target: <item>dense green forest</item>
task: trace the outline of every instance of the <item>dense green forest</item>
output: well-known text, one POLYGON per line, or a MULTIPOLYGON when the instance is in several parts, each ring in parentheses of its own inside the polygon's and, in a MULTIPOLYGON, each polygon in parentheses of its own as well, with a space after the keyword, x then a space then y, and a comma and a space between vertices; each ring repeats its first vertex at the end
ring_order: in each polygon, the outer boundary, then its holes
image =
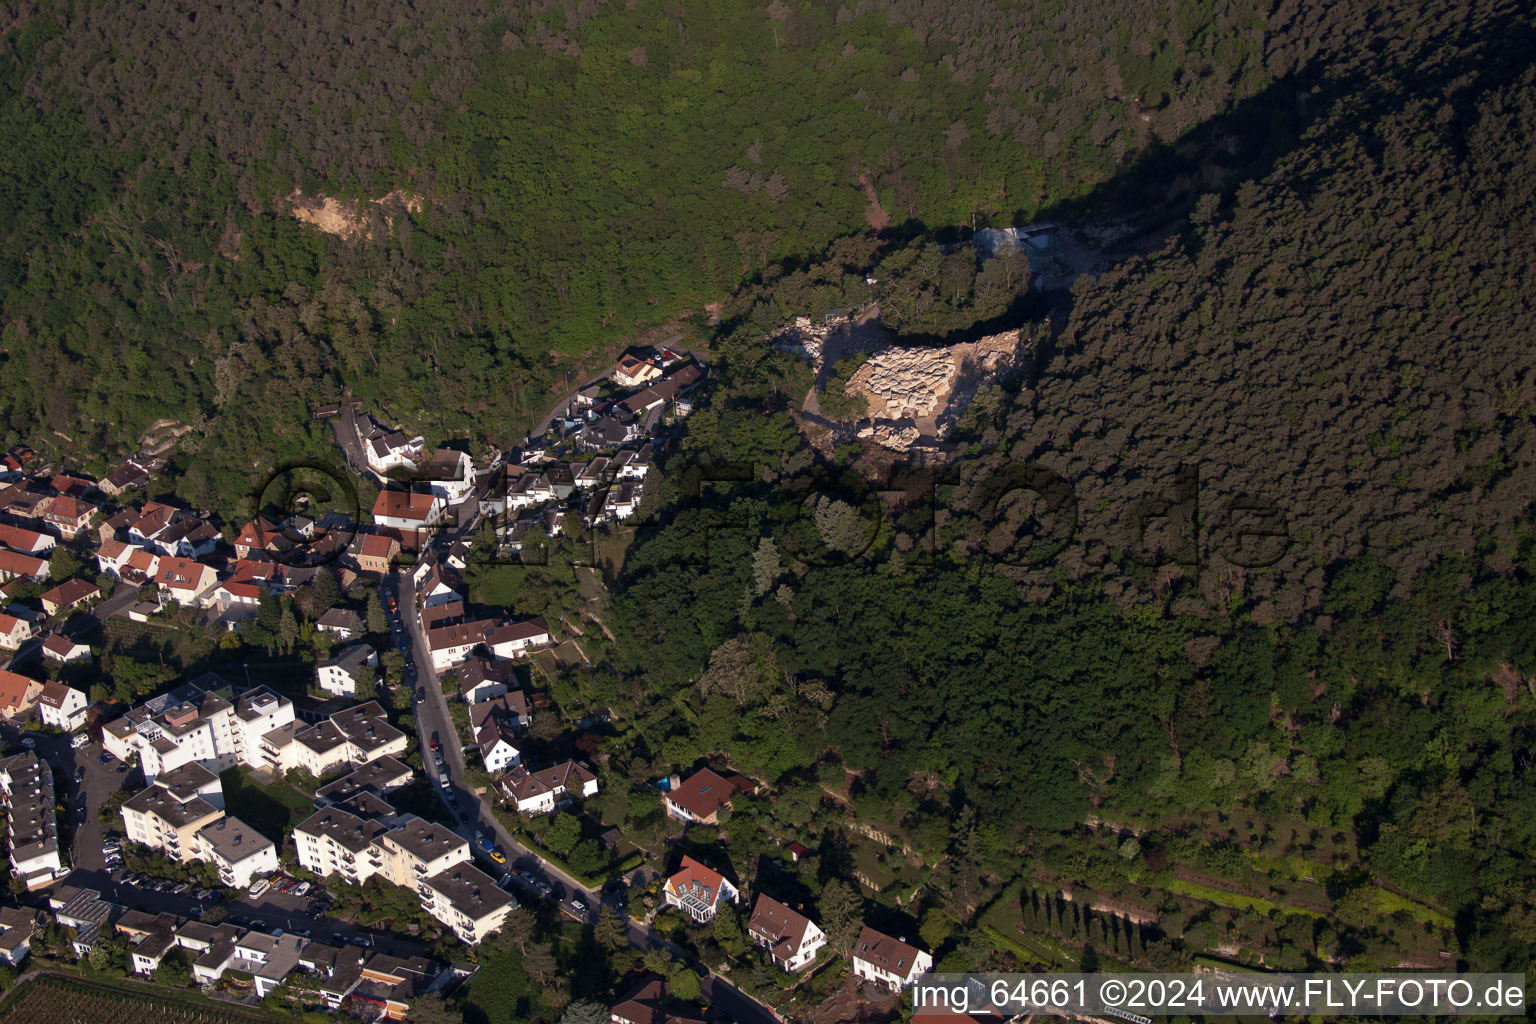
MULTIPOLYGON (((1157 913, 1172 957, 1222 948, 1260 950, 1270 966, 1329 962, 1369 969, 1450 953, 1479 968, 1524 967, 1536 951, 1536 782, 1530 774, 1536 717, 1536 541, 1531 514, 1536 373, 1528 344, 1536 81, 1525 57, 1536 38, 1528 15, 1466 19, 1448 7, 1411 28, 1385 31, 1318 92, 1291 148, 1260 176, 1204 195, 1160 251, 1078 284, 1026 380, 968 419, 956 482, 885 515, 876 490, 900 480, 851 447, 826 464, 806 450, 794 424, 805 371, 758 341, 754 310, 810 310, 836 286, 835 260, 742 290, 726 308, 739 325, 715 342, 722 384, 710 409, 695 416, 675 465, 752 463, 754 475, 668 491, 628 552, 615 594, 633 653, 614 697, 636 700, 640 753, 653 771, 719 757, 791 794, 849 771, 852 813, 942 864, 932 878, 947 910, 964 921, 993 920, 999 900, 1043 933, 1061 934, 1031 891, 1056 886, 1157 913), (1019 546, 1052 531, 988 507, 985 480, 1025 462, 1047 469, 1074 491, 1078 535, 1039 568, 1019 569, 1019 546), (1173 495, 1181 466, 1200 465, 1199 559, 1174 535, 1161 561, 1127 543, 1124 523, 1147 496, 1173 495), (1242 494, 1268 497, 1289 544, 1273 563, 1248 569, 1220 556, 1239 530, 1220 519, 1242 494), (1210 905, 1249 908, 1219 927, 1210 905)), ((777 802, 756 820, 785 823, 777 802)))
POLYGON ((325 443, 306 411, 348 386, 423 430, 515 440, 552 400, 546 388, 581 354, 618 345, 633 328, 702 309, 746 277, 822 251, 832 239, 874 225, 909 232, 964 223, 1025 221, 1052 204, 1085 195, 1136 160, 1312 60, 1317 13, 1245 2, 1174 2, 1147 7, 1134 27, 1116 16, 1118 5, 674 3, 307 4, 283 8, 156 1, 130 8, 47 0, 9 6, 0 84, 0 287, 6 364, 0 398, 7 434, 81 457, 123 450, 160 416, 198 427, 180 458, 184 496, 209 507, 247 489, 250 469, 325 443), (295 193, 357 202, 371 241, 327 236, 289 217, 295 193))

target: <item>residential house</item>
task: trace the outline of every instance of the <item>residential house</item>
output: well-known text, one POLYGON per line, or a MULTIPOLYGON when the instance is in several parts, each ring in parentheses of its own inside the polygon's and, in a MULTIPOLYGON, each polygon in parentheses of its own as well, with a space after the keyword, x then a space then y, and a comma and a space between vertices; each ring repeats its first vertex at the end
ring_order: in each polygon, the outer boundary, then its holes
POLYGON ((149 475, 144 469, 130 461, 125 463, 114 470, 97 485, 104 494, 115 498, 134 487, 142 485, 148 480, 149 475))
POLYGON ((426 538, 426 532, 442 521, 446 507, 441 497, 427 491, 386 489, 380 491, 372 510, 373 521, 377 526, 399 532, 400 543, 405 546, 420 547, 426 538))
POLYGON ((424 632, 442 626, 452 625, 460 623, 464 620, 465 608, 462 601, 454 601, 446 603, 423 607, 421 614, 421 624, 424 632))
POLYGON ((130 946, 130 966, 134 973, 149 976, 158 968, 165 955, 177 946, 175 933, 182 920, 173 914, 166 912, 155 914, 137 910, 128 910, 116 921, 115 930, 126 938, 130 946))
POLYGON ((517 732, 514 724, 497 716, 487 716, 474 736, 486 771, 497 775, 520 763, 520 752, 515 743, 517 732))
POLYGON ((506 508, 509 512, 541 504, 556 499, 555 491, 549 476, 544 472, 536 473, 529 472, 519 477, 516 482, 509 485, 505 501, 506 508))
POLYGON ((42 683, 7 669, 0 669, 0 715, 9 720, 25 714, 37 703, 42 691, 42 683))
POLYGON ((221 884, 233 888, 246 888, 258 877, 277 871, 279 866, 276 848, 273 842, 237 818, 226 816, 204 826, 195 833, 193 846, 195 858, 216 865, 221 884))
POLYGON ((517 766, 497 781, 498 789, 519 812, 530 815, 552 812, 575 797, 590 797, 598 791, 597 777, 586 767, 574 761, 567 761, 561 764, 538 771, 530 771, 525 767, 517 766))
POLYGON ((620 406, 632 415, 638 415, 664 405, 694 387, 703 376, 698 367, 690 364, 681 368, 674 373, 620 402, 620 406))
POLYGON ((229 968, 252 975, 256 997, 264 998, 281 985, 289 973, 298 968, 306 940, 298 936, 278 934, 267 935, 252 931, 240 937, 234 945, 234 955, 229 968))
POLYGON ((577 490, 588 490, 598 487, 608 479, 606 471, 611 459, 599 455, 582 466, 574 473, 574 482, 577 490))
POLYGON ((214 552, 219 540, 219 532, 196 514, 157 502, 148 502, 140 509, 126 509, 110 518, 102 525, 103 532, 115 537, 119 530, 123 531, 128 542, 149 549, 162 556, 174 556, 189 560, 206 557, 214 552))
POLYGON ((584 449, 592 451, 616 449, 640 436, 640 424, 636 419, 626 413, 622 415, 611 413, 584 425, 576 436, 577 441, 584 449))
POLYGON ((0 582, 19 577, 38 582, 48 579, 50 568, 47 560, 8 549, 0 549, 0 582))
POLYGON ((146 548, 134 548, 129 552, 127 560, 117 574, 124 582, 138 585, 153 579, 158 571, 160 555, 146 548))
POLYGON ((376 681, 379 658, 373 648, 365 644, 357 644, 345 648, 328 661, 317 667, 317 683, 322 690, 340 696, 356 696, 358 681, 365 678, 371 682, 376 681))
POLYGON ((44 683, 40 692, 37 704, 42 724, 68 732, 73 732, 84 724, 89 701, 84 692, 56 681, 44 683))
POLYGON ((57 545, 57 540, 51 535, 7 524, 0 524, 0 546, 32 556, 42 556, 47 554, 57 545))
POLYGON ((665 904, 677 907, 698 922, 707 923, 713 920, 721 903, 736 903, 739 897, 739 890, 721 875, 686 855, 682 859, 679 870, 667 879, 664 889, 665 904))
POLYGON ((472 703, 469 708, 471 726, 477 733, 487 719, 493 718, 509 723, 518 733, 531 725, 531 716, 526 696, 521 690, 507 692, 472 703))
POLYGON ((371 534, 359 534, 354 542, 354 557, 360 571, 382 575, 389 572, 391 565, 398 559, 400 552, 400 542, 389 535, 371 534))
POLYGON ((56 633, 49 633, 44 637, 41 647, 43 656, 48 659, 60 662, 68 662, 78 660, 89 660, 92 654, 89 646, 56 633))
MULTIPOLYGON (((381 476, 393 469, 402 468, 415 471, 417 462, 423 457, 424 437, 406 438, 401 432, 388 430, 369 417, 369 428, 362 438, 365 457, 369 468, 381 476)), ((359 423, 360 432, 364 424, 359 423)))
POLYGON ((321 615, 315 624, 317 629, 344 639, 352 639, 363 634, 365 630, 365 624, 356 611, 342 608, 331 608, 321 615))
POLYGON ((36 925, 36 911, 25 907, 5 906, 0 908, 0 961, 13 968, 18 967, 29 953, 31 940, 34 934, 36 925))
POLYGON ((432 493, 450 504, 458 504, 471 495, 475 488, 476 472, 469 454, 455 450, 438 448, 424 468, 425 482, 432 493))
POLYGON ((422 957, 400 958, 379 953, 369 956, 359 969, 355 985, 351 987, 348 995, 354 1009, 366 1009, 374 1018, 394 1021, 407 1019, 412 1001, 422 994, 433 989, 439 970, 437 965, 422 957))
POLYGON ((613 485, 606 493, 602 513, 605 518, 621 521, 631 518, 637 511, 641 495, 640 486, 633 482, 626 481, 613 485))
POLYGON ((640 983, 609 1009, 610 1024, 702 1024, 704 1013, 702 1009, 691 1004, 679 1008, 669 997, 669 991, 665 983, 657 979, 651 979, 640 983))
POLYGON ((160 558, 154 579, 159 586, 162 597, 184 606, 203 606, 206 598, 210 598, 218 581, 216 571, 211 567, 184 557, 174 556, 165 556, 160 558))
POLYGON ((79 498, 65 494, 54 497, 42 508, 42 521, 66 540, 72 540, 88 527, 90 519, 98 510, 96 506, 79 498))
POLYGON ((917 949, 904 940, 889 936, 866 925, 862 929, 852 953, 852 968, 855 976, 884 985, 896 991, 909 987, 923 974, 931 971, 934 963, 932 955, 917 949))
POLYGON ((13 651, 18 649, 35 634, 31 623, 16 616, 0 612, 0 648, 13 651))
POLYGON ((494 619, 484 619, 471 622, 438 627, 426 631, 426 637, 434 672, 442 673, 469 655, 476 646, 487 643, 487 637, 501 623, 494 619))
POLYGON ((412 580, 416 588, 417 595, 424 608, 457 602, 462 603, 465 590, 462 577, 456 570, 441 565, 435 555, 428 555, 412 573, 412 580))
POLYGON ((122 908, 102 899, 100 891, 61 884, 49 893, 48 905, 59 927, 72 929, 76 933, 71 945, 77 956, 83 957, 89 952, 103 927, 108 927, 111 921, 122 913, 122 908))
POLYGON ((20 519, 41 520, 49 503, 54 499, 52 494, 32 490, 25 480, 0 490, 0 510, 20 519))
POLYGON ((492 659, 479 657, 470 657, 456 670, 461 698, 471 705, 497 697, 508 692, 514 677, 514 670, 509 666, 492 659))
POLYGON ((628 449, 617 453, 609 467, 614 477, 620 480, 643 480, 649 471, 654 450, 653 445, 648 443, 637 449, 628 449))
POLYGON ((45 613, 51 616, 70 610, 100 596, 100 590, 93 584, 81 579, 69 579, 41 595, 41 602, 45 613))
POLYGON ((265 551, 270 541, 281 532, 279 526, 263 517, 259 516, 244 526, 234 540, 234 547, 237 559, 247 559, 253 551, 265 551))
POLYGON ((634 387, 661 376, 663 371, 658 361, 626 352, 619 360, 610 373, 611 379, 621 387, 634 387))
POLYGON ((812 963, 818 950, 825 945, 826 937, 820 928, 806 916, 764 894, 759 895, 748 924, 748 935, 754 944, 767 950, 772 961, 784 971, 794 973, 812 963))
POLYGON ((541 616, 522 621, 502 625, 488 632, 484 639, 495 658, 508 659, 520 657, 535 647, 551 643, 552 637, 546 622, 541 616))
POLYGON ((719 811, 729 809, 735 792, 748 791, 752 786, 744 778, 737 776, 727 779, 705 767, 694 773, 679 786, 664 795, 663 802, 668 814, 677 819, 688 823, 719 824, 719 811))

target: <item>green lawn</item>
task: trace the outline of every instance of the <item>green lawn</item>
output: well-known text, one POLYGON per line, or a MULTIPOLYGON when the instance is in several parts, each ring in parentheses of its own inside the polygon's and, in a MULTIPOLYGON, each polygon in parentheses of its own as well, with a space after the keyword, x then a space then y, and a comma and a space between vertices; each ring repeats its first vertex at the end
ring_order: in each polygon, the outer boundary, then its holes
POLYGON ((288 831, 315 811, 311 798, 284 783, 265 785, 257 781, 248 768, 238 767, 224 771, 221 776, 227 812, 245 822, 280 845, 288 831))

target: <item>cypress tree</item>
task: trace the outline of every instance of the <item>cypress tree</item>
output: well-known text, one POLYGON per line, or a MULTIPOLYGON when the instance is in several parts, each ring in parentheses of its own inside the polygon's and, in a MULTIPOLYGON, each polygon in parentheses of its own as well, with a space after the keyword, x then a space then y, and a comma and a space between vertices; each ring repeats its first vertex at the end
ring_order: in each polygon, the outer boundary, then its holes
POLYGON ((1122 960, 1127 960, 1130 955, 1129 929, 1134 926, 1125 918, 1117 916, 1114 920, 1114 947, 1117 957, 1122 960))

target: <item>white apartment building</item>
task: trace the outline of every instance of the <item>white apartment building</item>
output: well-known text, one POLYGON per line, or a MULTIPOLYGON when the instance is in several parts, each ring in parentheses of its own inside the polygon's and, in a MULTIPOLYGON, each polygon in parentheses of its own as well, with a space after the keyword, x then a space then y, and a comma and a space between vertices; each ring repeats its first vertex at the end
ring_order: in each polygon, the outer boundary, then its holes
POLYGON ((218 777, 195 763, 188 763, 166 772, 152 785, 129 799, 120 808, 127 837, 132 842, 162 851, 171 857, 184 863, 198 859, 197 832, 223 817, 223 793, 218 777))
POLYGON ((194 858, 212 863, 218 868, 221 883, 232 888, 246 888, 258 877, 277 871, 279 866, 275 843, 237 818, 226 816, 202 827, 195 833, 193 846, 194 858))
POLYGON ((24 880, 28 889, 33 890, 49 885, 68 872, 63 863, 58 842, 52 770, 32 752, 28 751, 0 760, 0 791, 4 796, 6 812, 10 862, 15 877, 24 880))
POLYGON ((262 688, 243 695, 235 704, 190 682, 149 701, 103 727, 103 746, 108 752, 125 761, 137 757, 147 780, 191 762, 217 773, 239 764, 262 768, 260 737, 283 723, 293 721, 292 703, 262 688))
POLYGON ((279 775, 295 768, 305 768, 318 778, 338 767, 363 764, 380 757, 401 757, 406 753, 407 739, 404 733, 390 725, 381 706, 374 700, 337 713, 312 726, 301 727, 296 723, 289 723, 263 736, 261 746, 263 766, 279 775))

